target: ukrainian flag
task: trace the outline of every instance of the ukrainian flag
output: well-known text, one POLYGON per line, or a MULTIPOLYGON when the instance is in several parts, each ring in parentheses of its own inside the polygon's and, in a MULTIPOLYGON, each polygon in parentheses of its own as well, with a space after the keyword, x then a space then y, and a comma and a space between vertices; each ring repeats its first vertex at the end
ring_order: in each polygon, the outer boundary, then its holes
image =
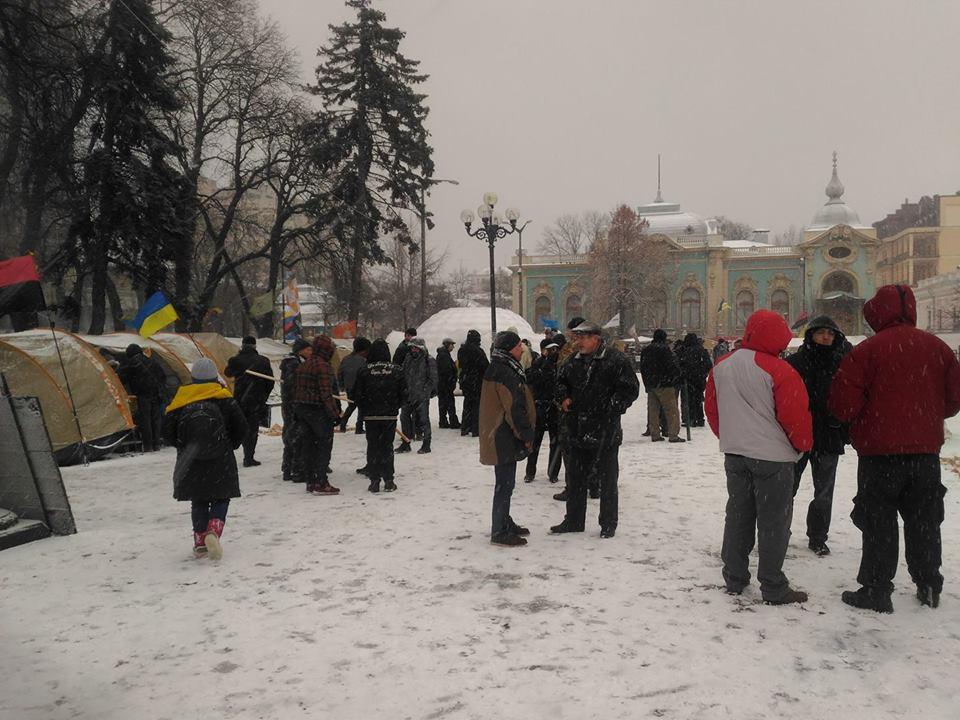
POLYGON ((174 308, 167 297, 161 290, 151 296, 140 309, 137 315, 129 325, 143 337, 148 338, 179 318, 174 308))

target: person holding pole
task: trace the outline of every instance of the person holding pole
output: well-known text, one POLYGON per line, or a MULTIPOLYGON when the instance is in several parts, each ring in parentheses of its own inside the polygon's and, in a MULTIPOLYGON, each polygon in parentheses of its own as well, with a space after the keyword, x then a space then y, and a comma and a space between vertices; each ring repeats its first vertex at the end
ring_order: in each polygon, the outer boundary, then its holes
POLYGON ((243 442, 243 467, 252 467, 262 465, 254 457, 259 434, 259 429, 268 411, 267 402, 274 385, 273 374, 269 360, 257 352, 256 347, 257 339, 252 336, 243 337, 241 351, 229 360, 224 373, 226 377, 235 379, 234 393, 247 421, 247 435, 243 442))

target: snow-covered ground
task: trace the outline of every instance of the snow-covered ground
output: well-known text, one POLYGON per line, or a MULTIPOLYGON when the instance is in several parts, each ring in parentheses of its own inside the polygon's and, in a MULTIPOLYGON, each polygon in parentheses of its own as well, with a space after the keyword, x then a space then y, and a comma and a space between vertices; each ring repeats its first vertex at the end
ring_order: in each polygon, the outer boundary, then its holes
POLYGON ((806 549, 805 508, 812 492, 808 476, 799 494, 786 573, 812 597, 804 607, 765 607, 754 584, 741 599, 723 594, 718 559, 726 489, 716 442, 708 430, 695 429, 692 444, 652 444, 642 439, 644 398, 625 417, 627 441, 621 450, 621 519, 616 539, 600 540, 596 523, 597 501, 590 501, 588 533, 550 537, 547 528, 562 519, 563 509, 543 475, 515 492, 513 516, 532 531, 528 547, 508 549, 488 545, 493 470, 478 465, 475 440, 436 429, 433 454, 397 457, 399 493, 372 496, 354 469, 363 464, 364 439, 351 433, 335 438, 333 483, 343 489, 339 497, 312 497, 279 479, 280 439, 263 436, 259 451, 264 467, 240 471, 244 497, 233 502, 224 537, 225 557, 219 564, 192 559, 188 505, 171 500, 172 452, 116 459, 63 471, 80 533, 41 541, 0 553, 0 716, 3 720, 265 718, 425 718, 818 718, 957 717, 955 696, 960 655, 960 511, 957 492, 948 493, 944 533, 946 586, 940 610, 919 607, 902 563, 892 616, 848 609, 839 599, 840 590, 855 587, 860 537, 848 517, 855 488, 856 456, 841 459, 829 558, 817 558, 806 549))

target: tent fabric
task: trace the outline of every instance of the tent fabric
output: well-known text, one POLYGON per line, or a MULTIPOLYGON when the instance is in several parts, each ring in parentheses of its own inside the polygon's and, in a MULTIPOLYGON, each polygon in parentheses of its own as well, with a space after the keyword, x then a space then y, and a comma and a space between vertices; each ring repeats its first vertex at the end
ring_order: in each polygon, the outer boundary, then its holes
POLYGON ((151 338, 142 338, 138 334, 127 332, 120 332, 103 335, 78 335, 81 339, 97 348, 105 348, 115 354, 122 355, 128 345, 133 343, 137 344, 146 351, 150 351, 152 357, 158 360, 167 377, 167 388, 171 395, 179 385, 191 382, 189 368, 176 354, 167 347, 151 338))
MULTIPOLYGON (((94 441, 128 431, 135 426, 129 407, 129 398, 116 374, 94 347, 74 334, 61 330, 55 330, 63 363, 61 368, 56 346, 49 330, 29 330, 0 336, 0 342, 13 347, 29 355, 53 381, 64 396, 69 399, 64 371, 69 379, 81 430, 86 441, 94 441)), ((45 420, 57 429, 50 428, 51 439, 57 437, 61 442, 67 433, 60 427, 59 413, 45 420)), ((40 386, 40 380, 18 387, 10 386, 15 395, 28 395, 40 386)))

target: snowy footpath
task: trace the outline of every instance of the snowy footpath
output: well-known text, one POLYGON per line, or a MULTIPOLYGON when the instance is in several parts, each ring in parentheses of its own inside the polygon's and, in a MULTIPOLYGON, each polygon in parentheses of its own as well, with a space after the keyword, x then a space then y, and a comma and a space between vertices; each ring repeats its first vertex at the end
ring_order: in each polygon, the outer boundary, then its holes
POLYGON ((80 533, 0 552, 0 716, 1 720, 265 718, 400 719, 729 718, 956 718, 960 640, 960 497, 955 477, 946 469, 945 590, 939 610, 920 608, 901 560, 892 616, 846 608, 839 592, 855 587, 860 539, 848 516, 855 491, 856 455, 849 452, 840 462, 829 557, 819 559, 806 549, 805 509, 812 493, 808 474, 799 493, 785 570, 795 586, 811 594, 805 606, 763 606, 755 583, 738 599, 722 592, 719 555, 726 492, 719 447, 708 429, 694 429, 693 443, 675 445, 643 439, 644 397, 625 415, 625 443, 620 452, 620 525, 615 539, 600 540, 595 499, 590 501, 587 533, 551 537, 547 529, 564 517, 542 465, 534 484, 517 483, 512 515, 531 530, 528 547, 509 549, 488 544, 493 473, 478 464, 476 441, 449 430, 434 430, 434 453, 397 456, 398 493, 371 495, 354 469, 363 464, 364 438, 351 433, 335 437, 333 483, 343 490, 338 497, 313 497, 279 478, 280 438, 260 438, 261 468, 241 469, 242 498, 232 502, 224 536, 225 557, 219 563, 192 559, 189 506, 171 499, 173 451, 119 458, 63 471, 80 533))

